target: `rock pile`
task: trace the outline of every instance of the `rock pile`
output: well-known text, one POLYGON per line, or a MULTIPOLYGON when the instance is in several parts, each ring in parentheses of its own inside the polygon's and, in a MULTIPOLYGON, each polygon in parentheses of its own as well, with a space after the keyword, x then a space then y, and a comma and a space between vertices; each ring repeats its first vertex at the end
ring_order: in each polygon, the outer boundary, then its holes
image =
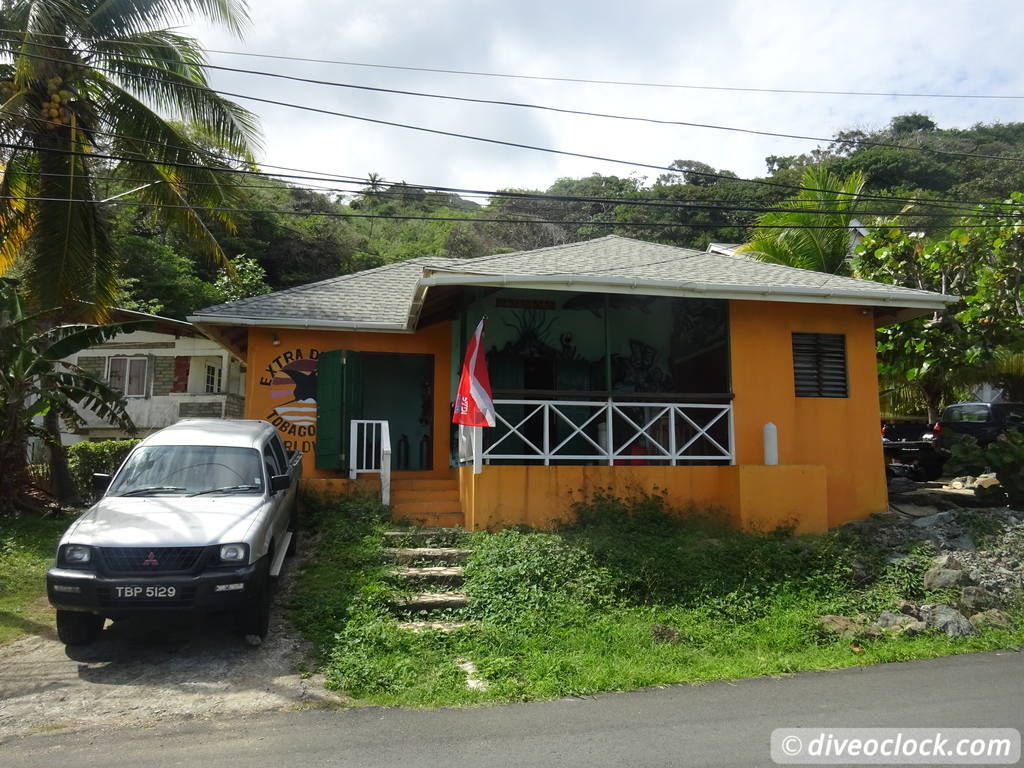
POLYGON ((888 563, 897 564, 923 543, 931 544, 937 554, 923 577, 923 590, 944 594, 949 603, 918 604, 905 600, 874 618, 865 614, 851 617, 829 615, 818 617, 818 628, 825 634, 850 639, 870 639, 893 635, 913 635, 928 631, 940 632, 952 637, 975 635, 983 628, 1014 629, 1012 618, 1001 610, 1010 598, 1024 588, 1024 512, 1004 508, 963 510, 954 508, 939 510, 934 507, 906 506, 868 520, 849 523, 842 527, 873 546, 889 552, 888 563))

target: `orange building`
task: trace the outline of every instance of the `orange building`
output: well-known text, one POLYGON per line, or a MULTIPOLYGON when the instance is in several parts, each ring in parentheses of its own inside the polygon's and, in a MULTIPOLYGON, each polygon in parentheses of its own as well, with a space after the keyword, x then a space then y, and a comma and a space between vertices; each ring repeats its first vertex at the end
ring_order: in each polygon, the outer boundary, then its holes
POLYGON ((789 523, 802 532, 816 532, 887 508, 879 418, 874 329, 941 308, 953 297, 759 262, 726 254, 700 252, 611 236, 570 245, 470 259, 419 258, 204 310, 189 319, 247 364, 246 416, 271 421, 289 447, 304 451, 306 484, 343 493, 355 482, 379 483, 397 517, 433 524, 487 528, 525 523, 538 526, 569 518, 573 496, 600 488, 663 490, 674 504, 716 507, 737 526, 766 529, 789 523), (461 430, 451 426, 451 410, 466 342, 481 317, 487 317, 485 347, 498 418, 495 428, 461 430))

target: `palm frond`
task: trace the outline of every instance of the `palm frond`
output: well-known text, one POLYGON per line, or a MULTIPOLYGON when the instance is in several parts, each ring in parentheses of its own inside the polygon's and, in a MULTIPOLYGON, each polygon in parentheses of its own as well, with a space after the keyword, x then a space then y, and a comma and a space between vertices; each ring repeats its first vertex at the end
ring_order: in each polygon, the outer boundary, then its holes
POLYGON ((237 36, 241 35, 250 22, 247 5, 243 0, 94 0, 85 4, 89 8, 88 23, 99 37, 118 37, 145 32, 155 27, 162 27, 169 23, 192 23, 198 18, 204 18, 227 29, 237 36))

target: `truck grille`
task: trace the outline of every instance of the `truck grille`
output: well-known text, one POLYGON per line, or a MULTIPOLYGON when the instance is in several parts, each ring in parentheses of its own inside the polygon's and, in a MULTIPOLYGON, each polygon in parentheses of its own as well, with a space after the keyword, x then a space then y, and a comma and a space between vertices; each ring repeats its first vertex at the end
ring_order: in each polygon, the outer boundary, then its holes
POLYGON ((156 547, 152 548, 140 547, 110 547, 100 549, 100 554, 106 570, 113 574, 151 575, 193 571, 199 563, 206 549, 205 547, 156 547))

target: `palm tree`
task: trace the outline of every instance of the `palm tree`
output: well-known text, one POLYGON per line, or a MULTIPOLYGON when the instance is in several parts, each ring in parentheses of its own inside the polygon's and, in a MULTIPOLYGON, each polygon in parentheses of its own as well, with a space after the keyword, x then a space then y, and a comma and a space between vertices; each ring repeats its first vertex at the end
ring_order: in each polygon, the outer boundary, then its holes
POLYGON ((69 308, 75 301, 87 301, 101 318, 118 296, 118 261, 95 185, 100 173, 143 180, 136 199, 185 232, 219 264, 226 260, 205 221, 219 219, 230 227, 230 216, 202 208, 231 206, 233 198, 231 168, 251 163, 256 132, 254 115, 209 89, 202 66, 204 53, 196 40, 163 28, 166 23, 205 17, 237 33, 248 20, 244 0, 7 0, 0 11, 0 222, 0 275, 17 270, 32 306, 69 308), (197 134, 225 150, 214 154, 192 139, 197 134))
MULTIPOLYGON (((103 319, 120 292, 117 257, 96 188, 98 173, 145 182, 130 192, 167 222, 183 229, 217 263, 226 264, 226 258, 205 221, 218 220, 232 231, 231 215, 210 208, 230 208, 235 200, 230 170, 252 163, 252 143, 257 139, 254 115, 209 89, 203 69, 204 53, 196 40, 163 28, 169 22, 205 17, 238 33, 248 19, 244 0, 7 0, 0 9, 0 201, 0 275, 15 273, 22 279, 29 302, 35 309, 92 310, 93 319, 103 319), (198 137, 220 150, 213 153, 192 137, 198 137)), ((74 494, 59 443, 57 410, 49 410, 44 421, 52 439, 51 464, 58 497, 65 501, 74 494)))
POLYGON ((804 189, 795 197, 777 206, 788 210, 768 212, 759 217, 758 228, 749 242, 737 250, 761 261, 835 274, 850 275, 851 227, 861 205, 859 196, 866 182, 863 174, 857 171, 845 180, 819 167, 807 167, 800 182, 804 189))
POLYGON ((134 425, 125 410, 125 401, 122 395, 76 366, 62 361, 67 357, 91 346, 108 341, 118 334, 147 327, 149 323, 142 321, 110 325, 53 325, 53 312, 28 314, 17 292, 17 281, 0 277, 0 468, 0 515, 27 504, 18 496, 26 484, 26 450, 28 438, 34 436, 52 444, 54 439, 48 431, 35 423, 35 417, 53 412, 72 425, 82 421, 77 408, 89 411, 128 431, 134 431, 134 425))

